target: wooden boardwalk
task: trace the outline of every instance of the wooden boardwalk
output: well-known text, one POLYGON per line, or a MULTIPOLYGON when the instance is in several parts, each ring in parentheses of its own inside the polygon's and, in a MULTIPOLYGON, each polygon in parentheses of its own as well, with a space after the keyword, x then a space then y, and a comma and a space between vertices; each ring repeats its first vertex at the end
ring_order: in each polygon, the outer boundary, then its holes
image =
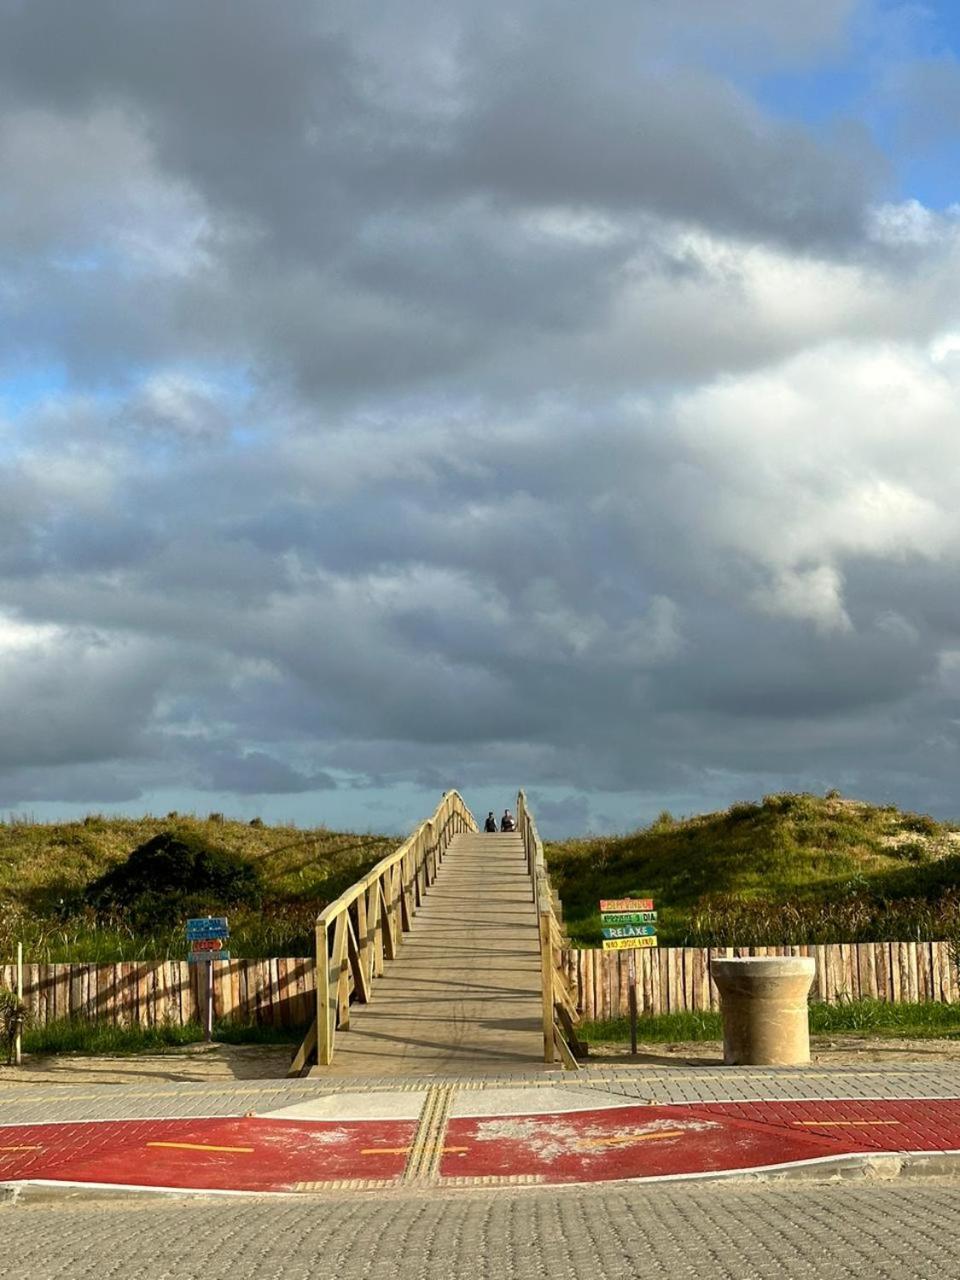
POLYGON ((541 971, 537 917, 520 834, 462 833, 451 840, 435 883, 430 888, 396 957, 376 982, 370 1004, 352 1003, 349 1028, 338 1032, 334 1062, 317 1073, 347 1076, 436 1075, 537 1069, 543 1066, 541 971))

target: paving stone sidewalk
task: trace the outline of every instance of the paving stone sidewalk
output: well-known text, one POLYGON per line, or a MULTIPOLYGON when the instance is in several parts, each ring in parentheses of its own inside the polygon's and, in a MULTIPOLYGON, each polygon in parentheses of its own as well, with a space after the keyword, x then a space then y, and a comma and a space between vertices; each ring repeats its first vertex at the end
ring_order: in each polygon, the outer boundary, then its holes
POLYGON ((960 1255, 960 1189, 932 1182, 884 1185, 859 1184, 770 1186, 680 1184, 652 1187, 516 1189, 413 1198, 226 1200, 70 1201, 0 1206, 0 1239, 5 1280, 196 1280, 199 1276, 243 1280, 308 1280, 321 1275, 354 1280, 386 1275, 402 1280, 533 1280, 630 1280, 638 1276, 727 1280, 843 1280, 868 1275, 873 1280, 956 1280, 960 1255))
MULTIPOLYGON (((455 1094, 497 1091, 515 1114, 518 1109, 547 1110, 540 1100, 562 1094, 653 1104, 830 1099, 960 1098, 960 1065, 946 1064, 896 1066, 812 1068, 587 1068, 577 1072, 557 1071, 528 1076, 516 1073, 442 1078, 455 1094)), ((407 1112, 413 1100, 403 1095, 424 1096, 432 1082, 423 1078, 329 1078, 315 1076, 301 1079, 239 1080, 235 1082, 175 1083, 151 1086, 18 1084, 0 1080, 0 1124, 107 1119, 138 1119, 244 1115, 276 1110, 302 1102, 329 1099, 328 1117, 336 1118, 338 1097, 355 1107, 358 1094, 396 1095, 398 1109, 407 1112)), ((592 1099, 577 1105, 596 1105, 592 1099)))

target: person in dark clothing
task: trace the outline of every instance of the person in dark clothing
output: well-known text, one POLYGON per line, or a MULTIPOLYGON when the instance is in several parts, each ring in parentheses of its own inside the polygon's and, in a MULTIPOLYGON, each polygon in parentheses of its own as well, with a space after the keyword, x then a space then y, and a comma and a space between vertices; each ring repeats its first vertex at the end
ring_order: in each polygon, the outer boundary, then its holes
POLYGON ((500 823, 500 832, 512 832, 516 830, 516 822, 509 810, 505 810, 500 823))
POLYGON ((484 830, 488 833, 497 833, 497 823, 493 811, 490 811, 485 822, 484 830))

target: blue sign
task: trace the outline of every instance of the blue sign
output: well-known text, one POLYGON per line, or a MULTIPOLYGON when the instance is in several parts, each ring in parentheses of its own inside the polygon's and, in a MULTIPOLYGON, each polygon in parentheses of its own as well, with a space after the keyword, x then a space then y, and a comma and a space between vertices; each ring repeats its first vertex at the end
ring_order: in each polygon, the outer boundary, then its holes
POLYGON ((645 924, 643 925, 629 925, 617 927, 606 927, 602 929, 602 935, 604 939, 649 937, 656 936, 657 928, 655 924, 645 924))
POLYGON ((189 918, 186 923, 186 935, 188 940, 212 938, 229 938, 228 922, 226 917, 189 918))

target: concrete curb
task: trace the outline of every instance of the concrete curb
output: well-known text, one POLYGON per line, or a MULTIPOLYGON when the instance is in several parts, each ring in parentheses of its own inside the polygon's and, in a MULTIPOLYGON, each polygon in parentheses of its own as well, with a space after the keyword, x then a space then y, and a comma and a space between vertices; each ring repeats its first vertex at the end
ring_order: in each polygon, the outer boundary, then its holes
MULTIPOLYGON (((663 1178, 657 1177, 569 1183, 517 1183, 497 1187, 477 1181, 476 1186, 436 1178, 419 1185, 399 1182, 393 1187, 377 1187, 377 1195, 409 1199, 510 1195, 535 1192, 571 1195, 585 1192, 670 1185, 713 1186, 745 1189, 773 1184, 837 1184, 855 1181, 888 1182, 899 1180, 956 1180, 960 1175, 960 1153, 885 1153, 840 1156, 828 1162, 748 1171, 717 1171, 663 1178)), ((0 1204, 36 1204, 70 1199, 87 1201, 140 1199, 146 1197, 157 1200, 262 1198, 277 1199, 341 1199, 366 1189, 337 1187, 307 1191, 210 1191, 185 1189, 95 1185, 55 1185, 25 1182, 21 1183, 0 1183, 0 1204)))

